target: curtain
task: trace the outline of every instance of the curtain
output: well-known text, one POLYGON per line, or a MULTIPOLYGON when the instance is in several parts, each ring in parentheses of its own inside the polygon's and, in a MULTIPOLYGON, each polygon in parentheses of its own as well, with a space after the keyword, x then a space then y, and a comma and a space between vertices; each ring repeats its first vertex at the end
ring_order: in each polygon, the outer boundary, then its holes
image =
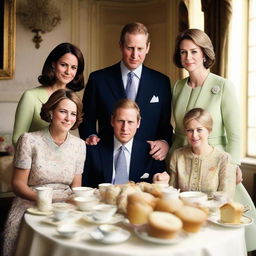
POLYGON ((228 66, 227 59, 228 35, 229 25, 232 13, 232 0, 201 0, 202 8, 203 13, 204 11, 205 31, 209 36, 211 38, 216 56, 215 65, 211 68, 211 72, 212 72, 218 75, 226 77, 227 69, 227 64, 228 66))

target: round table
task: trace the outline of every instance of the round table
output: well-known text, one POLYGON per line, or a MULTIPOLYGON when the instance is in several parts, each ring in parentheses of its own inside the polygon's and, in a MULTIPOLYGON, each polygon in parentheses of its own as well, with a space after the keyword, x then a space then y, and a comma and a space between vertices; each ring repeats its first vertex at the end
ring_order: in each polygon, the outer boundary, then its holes
POLYGON ((209 223, 197 233, 189 236, 177 244, 167 245, 152 243, 142 240, 135 235, 131 229, 131 237, 125 242, 118 244, 103 244, 93 240, 90 236, 89 233, 95 225, 84 222, 82 223, 85 227, 85 231, 79 236, 69 239, 60 237, 56 231, 56 227, 42 222, 44 216, 37 216, 26 213, 24 216, 24 221, 22 225, 16 252, 16 256, 77 256, 128 256, 186 256, 216 256, 225 256, 229 255, 236 256, 240 256, 247 255, 244 237, 244 228, 228 228, 209 223))

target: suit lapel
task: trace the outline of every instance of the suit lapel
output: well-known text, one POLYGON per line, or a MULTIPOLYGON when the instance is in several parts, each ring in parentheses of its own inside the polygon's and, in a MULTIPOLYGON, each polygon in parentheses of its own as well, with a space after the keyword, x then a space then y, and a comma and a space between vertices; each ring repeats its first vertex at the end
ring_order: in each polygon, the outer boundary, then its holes
POLYGON ((144 165, 145 159, 145 148, 146 147, 142 146, 142 143, 134 139, 132 149, 131 160, 130 165, 129 180, 139 181, 141 176, 148 170, 144 170, 145 168, 145 163, 144 165))
POLYGON ((103 145, 100 149, 100 156, 102 164, 104 178, 105 182, 110 183, 112 182, 113 166, 113 142, 109 142, 103 145))
POLYGON ((120 66, 120 62, 115 65, 114 65, 109 73, 108 77, 108 81, 107 84, 110 90, 116 99, 117 100, 121 98, 126 98, 126 95, 123 84, 121 70, 120 66))

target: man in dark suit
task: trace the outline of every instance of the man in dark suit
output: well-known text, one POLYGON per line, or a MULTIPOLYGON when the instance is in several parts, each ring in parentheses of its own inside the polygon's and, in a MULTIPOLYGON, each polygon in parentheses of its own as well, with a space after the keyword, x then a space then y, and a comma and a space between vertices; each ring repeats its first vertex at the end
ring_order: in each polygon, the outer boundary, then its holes
POLYGON ((155 160, 149 155, 150 145, 145 141, 139 141, 134 138, 136 132, 140 125, 141 119, 139 107, 135 102, 129 99, 120 99, 115 107, 110 121, 114 131, 114 139, 112 136, 112 140, 107 140, 101 139, 96 146, 87 146, 87 153, 83 176, 83 186, 97 187, 101 183, 106 183, 120 184, 128 182, 130 180, 137 182, 143 181, 152 182, 155 174, 158 173, 156 176, 165 171, 166 169, 164 161, 155 160), (124 149, 124 157, 125 165, 123 165, 121 170, 118 169, 118 160, 121 147, 124 149), (122 179, 120 182, 120 172, 122 172, 122 179))
POLYGON ((133 91, 132 96, 128 96, 138 104, 140 108, 142 117, 141 124, 136 134, 136 139, 149 142, 151 149, 150 153, 156 160, 164 160, 171 144, 172 136, 172 128, 170 124, 171 108, 171 101, 170 82, 168 77, 157 71, 148 68, 143 65, 146 56, 149 51, 150 45, 149 33, 146 27, 140 23, 129 23, 122 30, 119 44, 122 54, 122 59, 119 63, 101 70, 91 73, 85 90, 83 100, 85 117, 83 123, 79 126, 80 137, 85 140, 88 145, 96 145, 100 139, 104 139, 111 138, 111 134, 113 134, 113 130, 110 124, 110 119, 113 108, 118 99, 127 98, 128 93, 127 90, 130 85, 133 91), (132 79, 128 77, 132 74, 132 79), (96 128, 98 124, 98 133, 96 128), (131 82, 129 86, 129 78, 131 82))

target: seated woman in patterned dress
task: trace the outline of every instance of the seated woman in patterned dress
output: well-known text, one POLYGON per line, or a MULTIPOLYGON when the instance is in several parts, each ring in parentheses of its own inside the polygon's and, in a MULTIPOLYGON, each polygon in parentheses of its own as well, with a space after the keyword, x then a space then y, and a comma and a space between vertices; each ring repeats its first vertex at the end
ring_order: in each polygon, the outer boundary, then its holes
MULTIPOLYGON (((170 164, 170 185, 181 189, 181 191, 201 191, 205 192, 209 195, 212 195, 216 191, 223 191, 231 198, 233 198, 236 184, 236 166, 231 163, 231 158, 229 154, 216 147, 209 145, 208 140, 209 135, 212 129, 213 122, 211 116, 207 111, 200 108, 195 108, 186 113, 183 122, 187 139, 189 145, 175 150, 171 157, 170 164)), ((156 179, 168 182, 169 178, 164 174, 159 174, 154 178, 156 179)))
POLYGON ((45 104, 43 104, 40 114, 42 119, 51 124, 49 126, 36 132, 26 133, 19 138, 14 159, 13 190, 16 194, 5 225, 4 236, 3 256, 11 256, 15 251, 16 242, 19 228, 23 215, 27 208, 35 206, 37 197, 35 188, 39 186, 53 187, 53 202, 67 200, 70 196, 72 191, 71 187, 81 186, 81 180, 85 158, 86 147, 84 141, 77 137, 70 134, 69 131, 78 127, 82 120, 82 103, 78 96, 72 91, 62 89, 53 93, 45 104))

